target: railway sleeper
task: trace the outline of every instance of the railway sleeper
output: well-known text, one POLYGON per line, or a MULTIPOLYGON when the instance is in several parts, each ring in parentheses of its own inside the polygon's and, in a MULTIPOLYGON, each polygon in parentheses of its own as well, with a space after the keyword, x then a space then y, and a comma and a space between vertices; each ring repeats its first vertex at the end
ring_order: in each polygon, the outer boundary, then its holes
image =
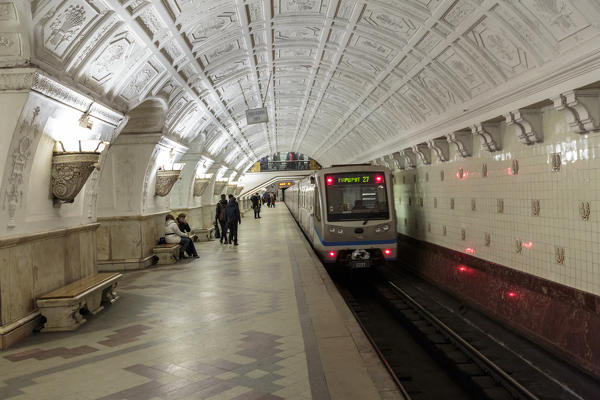
MULTIPOLYGON (((393 301, 382 294, 380 289, 378 292, 396 317, 398 317, 417 341, 423 345, 424 349, 442 364, 447 366, 463 387, 471 392, 476 398, 497 399, 503 400, 512 398, 508 390, 503 387, 486 371, 477 365, 476 361, 457 348, 455 344, 439 332, 428 336, 422 335, 421 328, 433 326, 425 318, 411 308, 399 310, 392 304, 400 302, 405 305, 403 301, 393 301)), ((398 299, 398 295, 394 294, 394 300, 398 299)))

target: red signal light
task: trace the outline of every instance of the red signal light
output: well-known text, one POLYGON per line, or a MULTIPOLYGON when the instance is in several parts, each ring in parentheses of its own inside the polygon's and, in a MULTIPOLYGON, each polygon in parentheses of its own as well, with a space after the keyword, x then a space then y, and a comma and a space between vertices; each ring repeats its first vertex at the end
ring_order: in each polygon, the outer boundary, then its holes
POLYGON ((384 249, 384 251, 383 251, 386 256, 392 255, 390 254, 392 253, 391 249, 384 249))
POLYGON ((375 182, 379 184, 384 182, 384 180, 383 176, 379 175, 376 175, 375 178, 375 182))
POLYGON ((335 258, 336 256, 336 252, 334 251, 330 251, 328 254, 330 258, 335 258))
POLYGON ((331 177, 327 177, 326 180, 327 185, 332 185, 333 183, 333 178, 331 177))

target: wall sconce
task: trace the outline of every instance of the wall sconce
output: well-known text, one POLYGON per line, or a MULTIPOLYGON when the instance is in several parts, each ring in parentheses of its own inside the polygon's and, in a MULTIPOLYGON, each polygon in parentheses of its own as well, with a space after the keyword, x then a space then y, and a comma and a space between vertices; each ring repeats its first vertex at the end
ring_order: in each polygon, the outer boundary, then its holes
POLYGON ((210 178, 195 178, 194 183, 194 190, 193 194, 195 197, 199 197, 203 195, 210 181, 210 178))
POLYGON ((228 194, 224 192, 224 191, 228 183, 227 181, 215 181, 214 189, 213 193, 215 196, 219 196, 222 194, 228 194))
POLYGON ((235 194, 234 193, 237 187, 237 184, 235 183, 228 183, 226 186, 225 191, 227 195, 232 194, 235 196, 235 194))
POLYGON ((53 201, 55 207, 60 207, 61 203, 73 203, 75 198, 82 188, 93 171, 98 168, 98 163, 100 155, 108 144, 99 140, 86 140, 84 141, 59 141, 55 143, 52 160, 51 171, 51 194, 53 201))
POLYGON ((234 192, 234 196, 237 198, 241 193, 243 189, 243 186, 238 184, 238 186, 237 184, 234 192))
POLYGON ((155 195, 162 197, 167 196, 178 179, 180 179, 181 171, 185 165, 185 163, 173 163, 161 167, 157 170, 156 174, 155 195))

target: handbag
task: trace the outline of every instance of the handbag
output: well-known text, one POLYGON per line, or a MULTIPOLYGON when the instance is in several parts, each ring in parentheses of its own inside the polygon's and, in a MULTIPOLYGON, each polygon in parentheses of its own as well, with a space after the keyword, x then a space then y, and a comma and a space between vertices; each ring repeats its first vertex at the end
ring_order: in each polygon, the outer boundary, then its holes
POLYGON ((221 237, 219 228, 217 224, 215 222, 215 232, 214 236, 217 240, 218 239, 221 237))

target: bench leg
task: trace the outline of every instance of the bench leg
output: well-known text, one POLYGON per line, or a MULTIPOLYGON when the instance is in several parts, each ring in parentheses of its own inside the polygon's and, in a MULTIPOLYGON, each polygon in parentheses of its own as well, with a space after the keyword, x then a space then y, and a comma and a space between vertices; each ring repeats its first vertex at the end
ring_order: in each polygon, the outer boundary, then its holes
POLYGON ((103 296, 102 301, 105 303, 111 303, 111 304, 117 301, 119 297, 116 292, 117 283, 115 283, 115 284, 108 287, 103 291, 103 296))
POLYGON ((88 311, 94 315, 95 315, 101 311, 105 308, 101 305, 102 299, 102 292, 97 290, 90 294, 86 296, 85 301, 86 299, 86 307, 88 311))
POLYGON ((79 311, 83 306, 83 304, 77 303, 72 305, 53 307, 40 307, 41 314, 46 318, 46 322, 41 330, 42 332, 65 331, 71 331, 75 330, 85 323, 86 321, 80 313, 79 311))

